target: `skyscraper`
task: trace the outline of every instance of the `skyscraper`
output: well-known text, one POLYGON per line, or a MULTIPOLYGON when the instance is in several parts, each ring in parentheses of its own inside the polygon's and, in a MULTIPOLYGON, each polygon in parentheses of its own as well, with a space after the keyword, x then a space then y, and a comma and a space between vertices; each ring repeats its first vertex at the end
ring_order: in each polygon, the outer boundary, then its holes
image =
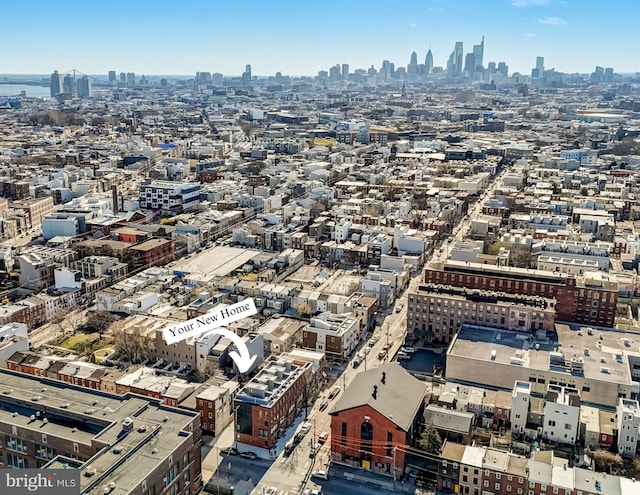
POLYGON ((473 72, 483 71, 483 64, 484 40, 484 35, 479 45, 473 45, 473 49, 472 52, 474 56, 474 63, 473 72))
POLYGON ((127 85, 128 87, 132 87, 135 86, 136 82, 136 77, 135 73, 131 72, 128 72, 126 75, 126 79, 127 85))
POLYGON ((61 73, 60 75, 57 70, 51 74, 50 85, 50 94, 53 98, 62 92, 62 78, 61 73))
POLYGON ((450 77, 455 77, 460 75, 462 71, 463 65, 463 42, 456 42, 453 52, 451 53, 447 63, 447 72, 450 77))
POLYGON ((433 55, 431 49, 429 49, 426 55, 425 60, 425 73, 430 75, 433 71, 433 55))
POLYGON ((66 74, 63 80, 63 93, 70 95, 74 95, 75 94, 76 86, 74 78, 71 74, 66 74))
POLYGON ((83 98, 91 98, 91 80, 86 76, 84 76, 77 81, 77 96, 82 99, 83 98))
POLYGON ((342 78, 344 79, 348 79, 349 73, 349 65, 345 63, 343 63, 342 66, 342 78))
POLYGON ((252 76, 251 65, 246 63, 245 70, 242 75, 242 83, 244 84, 248 84, 251 82, 252 76))
POLYGON ((411 79, 415 79, 417 77, 418 73, 418 68, 417 55, 415 51, 411 54, 409 65, 407 67, 407 74, 411 79))
POLYGON ((108 73, 108 79, 110 84, 114 84, 116 80, 116 71, 114 70, 110 70, 108 73))
POLYGON ((534 79, 538 79, 543 78, 544 74, 544 57, 538 56, 536 59, 536 64, 535 68, 532 69, 531 76, 534 79))

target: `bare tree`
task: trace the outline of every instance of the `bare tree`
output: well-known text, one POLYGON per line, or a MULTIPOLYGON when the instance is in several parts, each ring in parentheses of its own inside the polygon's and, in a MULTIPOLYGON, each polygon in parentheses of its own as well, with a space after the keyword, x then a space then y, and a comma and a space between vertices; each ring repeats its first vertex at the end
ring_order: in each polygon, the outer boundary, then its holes
POLYGON ((66 335, 74 333, 77 329, 85 323, 86 317, 82 311, 77 310, 69 312, 65 309, 60 309, 52 319, 49 324, 56 330, 56 334, 66 335))
POLYGON ((117 357, 121 360, 133 363, 139 363, 148 358, 151 348, 149 340, 136 328, 127 330, 123 324, 119 322, 112 326, 114 341, 114 345, 117 357))

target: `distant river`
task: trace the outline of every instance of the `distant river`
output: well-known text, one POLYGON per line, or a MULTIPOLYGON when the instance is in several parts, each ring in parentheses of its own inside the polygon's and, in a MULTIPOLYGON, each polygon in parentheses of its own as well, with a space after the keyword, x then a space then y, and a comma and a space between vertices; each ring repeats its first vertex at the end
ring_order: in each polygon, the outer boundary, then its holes
POLYGON ((50 88, 42 86, 35 86, 19 84, 0 84, 0 96, 19 96, 23 90, 28 97, 50 97, 50 88))

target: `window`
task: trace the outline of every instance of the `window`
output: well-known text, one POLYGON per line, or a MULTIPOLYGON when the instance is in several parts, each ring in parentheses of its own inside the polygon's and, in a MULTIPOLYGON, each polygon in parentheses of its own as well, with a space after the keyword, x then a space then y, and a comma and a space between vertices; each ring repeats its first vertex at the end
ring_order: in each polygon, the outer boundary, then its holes
POLYGON ((572 428, 571 424, 565 424, 564 427, 565 425, 565 430, 571 430, 572 428))
POLYGON ((361 449, 368 452, 372 452, 373 427, 370 423, 365 421, 361 425, 361 431, 360 435, 361 441, 361 449))
POLYGON ((8 450, 12 450, 20 453, 27 454, 27 447, 23 440, 10 436, 5 436, 5 448, 8 450))
POLYGON ((513 491, 512 490, 512 489, 511 485, 507 485, 506 487, 506 491, 509 492, 513 491))
POLYGON ((484 487, 489 487, 489 480, 484 480, 484 487))
POLYGON ((28 462, 24 457, 10 453, 7 453, 7 464, 12 467, 22 469, 28 469, 28 462))
POLYGON ((268 437, 268 430, 262 429, 260 429, 259 432, 259 437, 266 438, 268 437))
POLYGON ((498 491, 500 490, 500 483, 495 483, 495 490, 498 491))
POLYGON ((556 422, 553 420, 549 420, 548 422, 548 426, 554 427, 556 426, 556 422))
POLYGON ((42 445, 36 445, 36 452, 35 457, 39 459, 48 460, 53 459, 56 455, 55 449, 42 445))
POLYGON ((496 473, 495 478, 496 476, 496 479, 500 480, 501 478, 501 473, 496 473))

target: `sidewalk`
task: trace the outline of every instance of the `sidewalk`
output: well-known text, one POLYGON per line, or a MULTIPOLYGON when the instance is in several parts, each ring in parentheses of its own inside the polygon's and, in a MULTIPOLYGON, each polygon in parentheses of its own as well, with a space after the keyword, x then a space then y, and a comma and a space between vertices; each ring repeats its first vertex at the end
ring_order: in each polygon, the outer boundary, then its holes
POLYGON ((232 446, 234 438, 233 431, 233 423, 230 423, 223 431, 219 437, 211 439, 210 440, 205 448, 210 448, 209 452, 202 459, 202 475, 203 485, 205 486, 217 469, 222 460, 222 456, 219 455, 219 451, 224 448, 232 446))
POLYGON ((362 484, 392 492, 399 492, 411 494, 415 493, 416 489, 413 479, 403 482, 399 478, 394 482, 392 477, 375 473, 365 470, 342 465, 333 463, 332 462, 330 470, 331 477, 339 477, 362 484))

